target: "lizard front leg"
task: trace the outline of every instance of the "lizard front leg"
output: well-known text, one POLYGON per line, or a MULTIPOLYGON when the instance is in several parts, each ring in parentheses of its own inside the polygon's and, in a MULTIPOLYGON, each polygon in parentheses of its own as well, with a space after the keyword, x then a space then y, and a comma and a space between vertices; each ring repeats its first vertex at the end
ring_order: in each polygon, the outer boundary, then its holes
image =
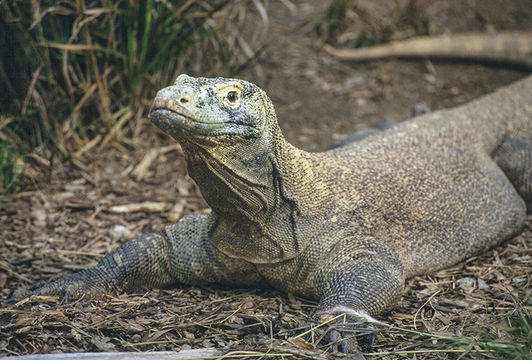
POLYGON ((227 283, 243 285, 251 285, 259 280, 259 276, 252 265, 246 262, 228 258, 214 248, 208 238, 208 215, 188 215, 177 223, 157 232, 140 236, 123 244, 100 260, 97 265, 49 283, 39 283, 14 295, 15 299, 31 295, 59 295, 67 299, 84 295, 93 296, 106 293, 129 292, 145 288, 163 287, 176 283, 188 284, 227 283))
MULTIPOLYGON (((370 236, 363 236, 356 235, 344 238, 334 245, 329 254, 318 263, 314 277, 313 284, 319 298, 318 310, 316 316, 318 321, 326 320, 338 314, 345 313, 350 322, 361 323, 366 319, 387 309, 401 296, 404 286, 404 270, 396 254, 382 242, 370 236)), ((342 341, 338 347, 345 352, 350 352, 356 345, 356 338, 349 341, 342 341)))

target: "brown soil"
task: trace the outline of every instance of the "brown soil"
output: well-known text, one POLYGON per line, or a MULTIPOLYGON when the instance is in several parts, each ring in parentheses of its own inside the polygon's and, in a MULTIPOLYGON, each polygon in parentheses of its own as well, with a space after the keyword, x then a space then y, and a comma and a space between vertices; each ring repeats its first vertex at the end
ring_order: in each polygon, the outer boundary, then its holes
MULTIPOLYGON (((144 232, 160 229, 184 214, 208 210, 196 187, 186 175, 182 153, 173 143, 148 124, 140 139, 118 141, 101 150, 85 156, 77 165, 47 166, 45 159, 35 159, 45 175, 23 191, 0 198, 0 303, 0 355, 58 352, 178 350, 190 348, 213 347, 228 351, 249 350, 273 354, 290 354, 295 358, 324 358, 329 356, 320 350, 305 350, 284 341, 302 332, 299 328, 307 324, 314 305, 310 302, 288 296, 271 289, 235 289, 182 287, 92 300, 84 299, 66 304, 55 298, 31 298, 15 305, 5 302, 14 290, 42 280, 48 281, 91 265, 119 244, 144 232), (158 156, 140 177, 133 171, 150 149, 157 149, 158 156), (147 202, 156 202, 154 209, 118 213, 116 206, 147 202)), ((295 144, 311 151, 324 149, 332 140, 352 131, 374 125, 386 118, 407 120, 412 105, 422 102, 434 110, 461 104, 525 76, 523 70, 469 63, 433 61, 378 61, 360 64, 340 62, 321 51, 322 42, 315 29, 323 22, 325 3, 318 1, 292 1, 295 12, 281 2, 271 2, 268 11, 270 18, 269 45, 255 64, 238 75, 259 84, 271 95, 286 137, 295 144)), ((532 228, 530 221, 523 233, 502 245, 453 268, 409 280, 405 294, 394 310, 382 317, 384 321, 402 328, 459 337, 488 338, 508 342, 511 333, 508 319, 519 309, 530 320, 532 277, 532 228)), ((454 32, 522 29, 531 31, 532 8, 529 0, 419 1, 434 32, 454 32)), ((466 346, 395 330, 379 329, 373 351, 388 359, 403 358, 434 359, 457 358, 466 346), (384 352, 400 350, 398 354, 383 356, 384 352)))

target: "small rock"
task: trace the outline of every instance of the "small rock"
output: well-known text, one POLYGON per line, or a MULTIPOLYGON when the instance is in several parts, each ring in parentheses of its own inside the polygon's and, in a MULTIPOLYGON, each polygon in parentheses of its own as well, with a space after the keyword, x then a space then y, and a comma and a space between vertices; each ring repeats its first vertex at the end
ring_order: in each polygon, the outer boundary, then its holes
POLYGON ((512 283, 513 283, 518 286, 524 286, 526 284, 527 280, 527 278, 525 277, 516 277, 512 278, 512 283))
POLYGON ((479 289, 484 291, 488 291, 490 290, 490 286, 483 280, 479 278, 477 280, 477 285, 479 289))
POLYGON ((119 224, 118 224, 109 230, 109 234, 112 240, 118 240, 126 238, 128 238, 131 233, 131 231, 124 226, 119 224))
POLYGON ((468 292, 474 290, 476 281, 475 280, 475 279, 469 277, 465 277, 465 278, 458 279, 456 282, 460 288, 468 292))
POLYGON ((119 172, 114 165, 109 165, 104 168, 104 172, 107 174, 115 174, 119 172))
POLYGON ((366 105, 368 102, 365 98, 359 97, 358 96, 355 100, 355 103, 357 107, 361 107, 366 105))
POLYGON ((481 305, 477 303, 473 303, 472 305, 471 303, 470 309, 471 311, 475 311, 483 308, 482 305, 481 305))
POLYGON ((187 331, 183 331, 184 336, 187 340, 191 341, 195 340, 195 337, 193 333, 187 331))
POLYGON ((347 89, 351 88, 355 86, 361 86, 365 84, 366 82, 366 75, 364 74, 355 74, 345 79, 343 83, 344 88, 347 89))
POLYGON ((448 299, 447 302, 448 304, 453 305, 457 307, 466 308, 466 309, 470 307, 469 306, 468 302, 464 301, 465 300, 455 299, 448 299))
POLYGON ((31 217, 32 215, 33 222, 36 227, 45 227, 46 225, 46 213, 44 209, 34 209, 32 212, 31 217))
POLYGON ((109 351, 114 349, 115 345, 114 344, 110 342, 110 338, 103 336, 94 335, 90 340, 90 342, 94 345, 101 351, 109 351))
POLYGON ((425 74, 424 77, 425 81, 426 81, 431 84, 435 84, 437 81, 436 77, 434 75, 430 74, 425 74))

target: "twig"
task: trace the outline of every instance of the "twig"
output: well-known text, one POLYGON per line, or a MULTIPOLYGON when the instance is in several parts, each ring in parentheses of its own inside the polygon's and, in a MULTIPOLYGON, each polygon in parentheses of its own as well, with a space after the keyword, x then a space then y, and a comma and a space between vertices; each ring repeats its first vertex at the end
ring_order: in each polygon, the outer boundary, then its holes
POLYGON ((19 274, 13 270, 12 270, 10 266, 7 262, 1 261, 0 262, 0 269, 6 270, 5 271, 9 274, 7 275, 12 276, 18 279, 28 283, 32 283, 32 281, 28 278, 24 276, 19 274))
POLYGON ((298 335, 291 338, 290 339, 292 340, 303 337, 304 336, 314 331, 319 328, 324 326, 342 317, 346 317, 346 315, 347 314, 343 313, 321 323, 298 335))
POLYGON ((441 292, 441 289, 440 289, 437 291, 429 297, 429 298, 416 312, 413 319, 413 323, 414 329, 417 329, 417 323, 416 325, 417 316, 422 309, 438 294, 441 292))

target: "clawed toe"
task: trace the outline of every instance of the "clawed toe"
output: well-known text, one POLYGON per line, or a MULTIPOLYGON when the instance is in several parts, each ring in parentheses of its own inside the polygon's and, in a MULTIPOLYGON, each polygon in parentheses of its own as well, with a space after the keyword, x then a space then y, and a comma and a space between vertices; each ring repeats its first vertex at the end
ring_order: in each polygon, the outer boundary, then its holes
POLYGON ((363 321, 357 321, 351 322, 343 313, 313 326, 308 330, 302 334, 306 344, 310 345, 315 348, 320 348, 332 352, 338 352, 346 354, 350 354, 363 351, 369 353, 372 349, 375 339, 374 329, 363 321))

